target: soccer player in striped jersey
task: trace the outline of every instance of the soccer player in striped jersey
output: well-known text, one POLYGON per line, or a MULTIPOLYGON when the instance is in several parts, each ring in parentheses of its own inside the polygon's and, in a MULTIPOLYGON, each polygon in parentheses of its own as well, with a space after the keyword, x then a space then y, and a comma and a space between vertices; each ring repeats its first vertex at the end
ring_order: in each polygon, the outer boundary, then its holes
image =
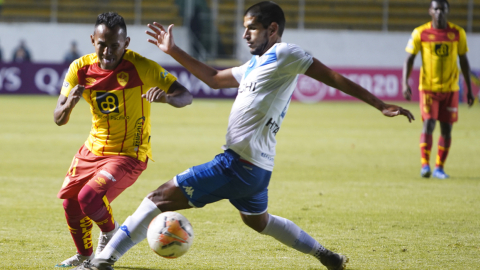
POLYGON ((450 147, 452 139, 451 135, 453 124, 458 118, 459 89, 459 71, 456 63, 458 57, 467 87, 467 102, 470 107, 474 101, 470 81, 470 68, 466 54, 468 50, 465 30, 459 26, 447 21, 447 16, 449 12, 449 4, 447 0, 432 0, 430 6, 429 11, 432 21, 415 28, 406 48, 408 55, 403 68, 403 93, 406 100, 411 100, 411 90, 408 81, 417 52, 421 52, 422 58, 422 64, 420 75, 419 91, 420 95, 420 107, 423 123, 423 127, 420 139, 421 161, 421 176, 427 178, 431 176, 440 179, 445 179, 449 177, 444 170, 444 166, 450 147), (438 143, 438 150, 435 168, 432 175, 429 163, 431 149, 433 143, 432 136, 437 119, 440 123, 441 133, 438 143))
POLYGON ((293 222, 285 218, 269 214, 267 210, 268 202, 268 187, 274 164, 276 138, 289 106, 292 94, 295 88, 298 74, 305 74, 362 100, 389 117, 404 115, 411 121, 414 117, 409 111, 397 106, 384 103, 363 88, 328 68, 296 45, 281 42, 281 38, 285 25, 284 13, 278 5, 272 2, 261 2, 247 9, 244 18, 245 31, 243 36, 253 56, 251 60, 239 67, 219 71, 196 60, 177 47, 173 41, 172 24, 166 31, 160 24, 148 25, 153 32, 146 32, 153 38, 149 41, 171 56, 196 76, 212 88, 227 88, 238 87, 238 93, 230 114, 224 151, 211 161, 201 165, 192 167, 179 174, 148 195, 133 214, 129 216, 118 231, 99 256, 76 269, 113 269, 112 265, 133 246, 146 238, 147 229, 151 220, 161 212, 172 211, 194 207, 199 208, 223 199, 228 199, 239 212, 244 223, 259 233, 271 236, 282 243, 303 253, 312 255, 330 270, 339 270, 344 269, 348 260, 346 256, 328 250, 293 222))
POLYGON ((96 252, 98 255, 119 227, 118 223, 114 220, 110 203, 124 190, 133 184, 147 166, 148 159, 152 159, 150 110, 151 102, 167 103, 175 107, 182 107, 192 103, 192 96, 188 90, 176 81, 175 77, 156 63, 128 49, 130 39, 127 35, 124 19, 114 12, 99 14, 91 40, 96 52, 76 59, 69 67, 54 113, 54 121, 58 126, 68 123, 71 112, 82 96, 88 102, 92 116, 92 125, 89 137, 74 157, 63 184, 57 196, 62 199, 68 226, 78 253, 57 265, 59 267, 77 266, 85 260, 93 258, 92 229, 94 222, 98 225, 101 232, 96 252))

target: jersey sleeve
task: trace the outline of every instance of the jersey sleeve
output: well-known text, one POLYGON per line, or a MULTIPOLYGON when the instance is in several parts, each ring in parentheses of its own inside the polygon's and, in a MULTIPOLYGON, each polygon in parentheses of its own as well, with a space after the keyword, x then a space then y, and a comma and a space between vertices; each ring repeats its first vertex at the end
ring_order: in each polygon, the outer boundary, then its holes
POLYGON ((464 29, 462 27, 459 32, 459 36, 458 51, 458 55, 464 55, 468 52, 468 48, 466 34, 464 29))
POLYGON ((420 50, 421 46, 421 39, 420 32, 416 29, 414 29, 409 40, 405 49, 406 52, 412 54, 416 55, 420 50))
POLYGON ((250 62, 251 61, 249 61, 244 64, 238 67, 236 67, 232 68, 232 74, 237 81, 239 83, 240 83, 247 69, 250 62))
POLYGON ((62 85, 61 91, 60 93, 65 96, 68 97, 69 94, 72 88, 76 86, 78 83, 78 77, 77 73, 79 68, 77 63, 79 62, 75 61, 70 64, 70 65, 65 77, 64 81, 62 85))
POLYGON ((178 79, 157 63, 154 61, 144 57, 137 53, 130 50, 127 50, 123 58, 131 62, 135 67, 147 91, 150 87, 157 87, 167 92, 172 84, 178 79))
POLYGON ((278 69, 280 71, 283 73, 292 74, 304 74, 313 62, 313 57, 302 49, 298 45, 282 43, 277 47, 278 69))

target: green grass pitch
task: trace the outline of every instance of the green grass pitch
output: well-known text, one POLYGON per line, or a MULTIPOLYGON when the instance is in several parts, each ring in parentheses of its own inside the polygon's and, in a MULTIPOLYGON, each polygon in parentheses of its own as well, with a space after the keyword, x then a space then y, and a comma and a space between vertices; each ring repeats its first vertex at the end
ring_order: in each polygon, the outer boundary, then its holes
MULTIPOLYGON (((278 136, 276 164, 269 189, 269 212, 290 219, 328 248, 347 255, 350 259, 347 269, 478 269, 480 265, 480 128, 479 123, 480 107, 477 103, 470 110, 464 105, 460 106, 460 121, 454 125, 452 146, 445 169, 452 177, 447 180, 422 179, 419 175, 419 139, 421 123, 417 102, 401 104, 413 112, 417 120, 410 124, 405 117, 388 118, 369 106, 358 102, 314 104, 292 103, 278 136)), ((31 96, 0 96, 0 269, 52 269, 55 264, 74 254, 75 250, 66 225, 61 201, 56 196, 73 156, 86 139, 90 129, 90 111, 85 101, 78 103, 67 126, 57 127, 52 120, 57 97, 31 96)), ((225 200, 202 208, 179 211, 191 221, 196 237, 187 255, 174 260, 160 258, 150 251, 146 240, 132 249, 115 265, 117 269, 324 269, 317 260, 285 246, 271 238, 257 233, 243 225, 235 208, 225 200)), ((135 210, 147 193, 189 167, 209 161, 221 151, 232 101, 195 100, 191 106, 179 110, 163 104, 152 105, 152 143, 154 159, 136 183, 112 203, 115 218, 121 223, 135 210)), ((431 162, 435 159, 439 129, 437 125, 431 162)), ((94 246, 99 232, 94 226, 94 246)))

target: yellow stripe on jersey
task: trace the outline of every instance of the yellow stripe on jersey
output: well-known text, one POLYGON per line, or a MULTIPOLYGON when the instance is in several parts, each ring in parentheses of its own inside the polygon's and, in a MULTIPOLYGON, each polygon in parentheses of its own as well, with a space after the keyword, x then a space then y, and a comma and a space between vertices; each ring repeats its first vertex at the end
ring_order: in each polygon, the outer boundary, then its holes
POLYGON ((448 23, 447 29, 436 29, 432 28, 431 21, 419 27, 415 28, 405 50, 411 54, 416 54, 421 51, 422 57, 422 66, 420 72, 420 80, 419 91, 426 90, 436 92, 450 92, 459 90, 459 70, 457 64, 457 59, 459 55, 463 55, 467 53, 468 49, 466 38, 466 34, 464 29, 452 23, 448 23))
POLYGON ((141 97, 152 87, 158 87, 167 92, 176 78, 158 64, 130 50, 126 50, 122 61, 115 70, 104 70, 99 67, 96 54, 86 55, 74 61, 69 68, 60 94, 68 97, 72 88, 78 84, 86 86, 82 97, 90 104, 90 110, 92 114, 92 128, 85 145, 91 152, 98 156, 111 155, 121 155, 133 157, 145 162, 148 157, 152 159, 150 139, 151 134, 150 111, 150 103, 141 97))

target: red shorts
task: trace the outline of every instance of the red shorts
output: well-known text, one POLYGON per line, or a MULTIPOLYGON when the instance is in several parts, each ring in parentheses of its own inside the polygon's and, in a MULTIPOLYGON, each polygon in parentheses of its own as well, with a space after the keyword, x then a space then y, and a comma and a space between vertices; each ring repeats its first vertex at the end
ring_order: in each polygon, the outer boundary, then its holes
POLYGON ((144 162, 128 156, 97 156, 92 153, 83 145, 76 154, 68 171, 61 189, 56 196, 61 199, 67 199, 76 197, 82 188, 87 185, 93 188, 98 194, 106 191, 106 195, 109 202, 113 201, 118 195, 135 182, 142 172, 146 169, 148 160, 144 162))
POLYGON ((442 93, 440 92, 420 91, 420 107, 422 118, 422 120, 429 119, 433 119, 452 124, 458 120, 458 113, 459 93, 458 91, 442 93))

